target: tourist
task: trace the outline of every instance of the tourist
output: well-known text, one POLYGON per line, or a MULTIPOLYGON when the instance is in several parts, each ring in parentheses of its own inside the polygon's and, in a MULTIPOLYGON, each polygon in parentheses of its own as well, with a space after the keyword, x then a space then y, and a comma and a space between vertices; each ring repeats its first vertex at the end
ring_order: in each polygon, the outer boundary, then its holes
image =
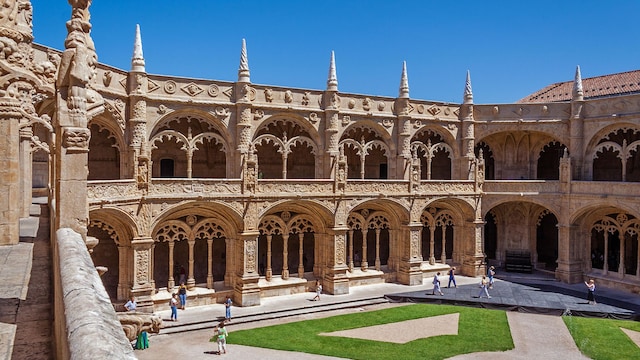
POLYGON ((217 338, 218 354, 227 354, 226 340, 228 333, 225 327, 225 323, 223 320, 215 329, 215 333, 214 333, 217 338))
POLYGON ((177 305, 178 303, 177 294, 173 293, 171 298, 170 300, 171 316, 171 320, 173 321, 177 321, 177 305))
POLYGON ((316 287, 316 294, 312 301, 315 301, 320 300, 320 295, 322 292, 322 285, 320 282, 320 280, 317 280, 316 287))
POLYGON ((437 272, 433 280, 433 288, 432 295, 436 295, 435 294, 437 291, 440 295, 444 295, 440 287, 440 279, 439 281, 440 272, 437 272))
POLYGON ((594 294, 595 292, 595 288, 596 288, 594 279, 590 279, 589 282, 585 282, 586 287, 587 285, 588 291, 587 296, 588 304, 593 305, 597 304, 596 303, 594 294))
POLYGON ((184 283, 181 283, 179 287, 178 292, 180 300, 181 305, 181 309, 184 310, 186 306, 187 298, 187 288, 184 283))
POLYGON ((130 300, 124 305, 125 309, 130 312, 132 312, 136 311, 137 305, 136 301, 135 296, 131 296, 130 300))
POLYGON ((224 300, 225 308, 225 319, 226 321, 230 321, 231 319, 231 310, 232 300, 229 295, 228 297, 227 295, 225 302, 224 300))
POLYGON ((453 282, 455 288, 457 288, 457 286, 455 278, 455 272, 456 268, 454 267, 453 267, 449 270, 448 274, 449 276, 449 280, 447 288, 450 288, 451 283, 453 282))
POLYGON ((488 281, 486 276, 484 275, 483 275, 481 280, 480 287, 481 289, 479 295, 475 297, 477 298, 481 298, 484 293, 488 299, 491 299, 491 296, 489 294, 487 289, 488 285, 488 281))
POLYGON ((488 271, 489 285, 489 289, 493 289, 494 279, 495 271, 495 267, 491 265, 488 271))

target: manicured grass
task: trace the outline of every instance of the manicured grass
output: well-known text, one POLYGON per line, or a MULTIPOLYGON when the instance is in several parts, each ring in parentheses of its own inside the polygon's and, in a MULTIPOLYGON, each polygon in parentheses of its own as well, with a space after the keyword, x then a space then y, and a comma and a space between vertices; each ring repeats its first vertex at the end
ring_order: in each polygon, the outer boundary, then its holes
POLYGON ((247 330, 234 331, 228 338, 228 343, 284 350, 295 351, 354 359, 421 359, 442 359, 461 354, 488 351, 505 351, 514 348, 505 312, 503 311, 441 305, 416 304, 369 312, 363 312, 320 319, 303 321, 247 330), (405 344, 399 344, 367 340, 317 335, 323 333, 358 328, 459 312, 459 336, 445 335, 412 341, 405 344))
POLYGON ((592 359, 599 360, 640 359, 640 348, 619 328, 624 328, 640 332, 640 322, 621 320, 590 318, 566 316, 563 319, 576 343, 581 352, 592 359))

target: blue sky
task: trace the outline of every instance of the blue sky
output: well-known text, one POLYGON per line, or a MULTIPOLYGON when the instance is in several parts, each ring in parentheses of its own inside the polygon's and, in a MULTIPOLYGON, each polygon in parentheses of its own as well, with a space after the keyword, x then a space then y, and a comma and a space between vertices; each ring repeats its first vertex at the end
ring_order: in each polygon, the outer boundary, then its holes
MULTIPOLYGON (((403 60, 407 62, 411 98, 461 103, 467 69, 471 72, 475 104, 513 102, 551 83, 572 80, 576 65, 580 65, 583 78, 640 69, 640 27, 636 25, 640 10, 640 1, 571 1, 549 0, 527 1, 441 1, 419 0, 393 1, 323 0, 309 1, 191 0, 94 0, 91 9, 92 34, 100 61, 127 71, 130 67, 136 23, 140 24, 147 73, 231 81, 236 81, 242 37, 246 39, 252 83, 299 88, 325 89, 331 50, 335 51, 340 92, 397 97, 403 60)), ((34 30, 35 42, 62 50, 71 8, 65 0, 32 0, 34 11, 34 30)))

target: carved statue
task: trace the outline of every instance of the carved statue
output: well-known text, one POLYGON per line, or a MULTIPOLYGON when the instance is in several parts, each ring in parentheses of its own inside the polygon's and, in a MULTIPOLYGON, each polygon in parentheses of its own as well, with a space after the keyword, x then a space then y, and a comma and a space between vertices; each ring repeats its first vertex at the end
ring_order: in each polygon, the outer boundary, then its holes
POLYGON ((148 333, 159 333, 162 326, 162 319, 159 315, 139 313, 117 313, 118 318, 129 341, 134 341, 141 332, 145 331, 148 333))

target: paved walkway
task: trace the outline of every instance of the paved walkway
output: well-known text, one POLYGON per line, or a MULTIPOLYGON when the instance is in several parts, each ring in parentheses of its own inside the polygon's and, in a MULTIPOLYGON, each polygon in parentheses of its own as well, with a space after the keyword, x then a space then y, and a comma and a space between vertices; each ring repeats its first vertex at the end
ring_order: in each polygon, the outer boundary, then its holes
MULTIPOLYGON (((430 279, 425 279, 425 284, 417 287, 397 284, 381 284, 351 288, 348 295, 323 295, 321 301, 312 303, 313 293, 307 293, 261 299, 261 305, 253 307, 233 307, 232 314, 234 321, 226 327, 232 337, 234 331, 283 323, 402 305, 406 303, 395 303, 364 305, 355 307, 331 308, 331 304, 347 304, 352 301, 379 298, 383 295, 414 292, 426 294, 431 292, 430 279), (310 309, 306 313, 284 318, 278 317, 277 313, 289 309, 305 309, 310 309), (243 318, 260 315, 268 320, 243 322, 243 318), (332 309, 327 311, 315 312, 321 305, 332 309)), ((487 353, 485 358, 524 359, 538 358, 557 359, 584 359, 576 348, 561 318, 556 316, 527 314, 509 312, 508 317, 516 349, 501 354, 487 353), (525 335, 534 333, 539 339, 533 340, 525 335)), ((150 348, 136 353, 140 360, 177 357, 200 358, 209 354, 213 355, 217 345, 208 341, 212 334, 211 326, 201 330, 173 333, 185 324, 207 321, 213 322, 224 315, 224 306, 220 304, 189 308, 178 313, 178 322, 169 322, 170 313, 168 309, 159 312, 169 329, 151 337, 150 348)), ((512 287, 527 286, 538 296, 548 298, 548 303, 560 302, 560 308, 583 305, 586 292, 583 284, 569 285, 554 281, 547 276, 535 275, 516 275, 504 274, 502 279, 497 279, 493 293, 505 292, 494 299, 476 299, 481 302, 494 301, 516 301, 508 296, 519 296, 517 292, 504 290, 512 287), (577 296, 567 295, 573 292, 577 296), (519 284, 512 281, 528 284, 519 284)), ((597 290, 599 302, 597 311, 607 310, 633 313, 640 308, 640 299, 635 295, 599 286, 597 290), (609 304, 615 302, 615 306, 609 304)), ((333 359, 329 357, 233 345, 228 345, 229 352, 224 359, 245 359, 249 358, 270 359, 333 359)), ((444 294, 465 294, 471 301, 478 290, 478 279, 458 276, 458 289, 443 289, 444 294)), ((474 354, 474 359, 481 354, 474 354)))

